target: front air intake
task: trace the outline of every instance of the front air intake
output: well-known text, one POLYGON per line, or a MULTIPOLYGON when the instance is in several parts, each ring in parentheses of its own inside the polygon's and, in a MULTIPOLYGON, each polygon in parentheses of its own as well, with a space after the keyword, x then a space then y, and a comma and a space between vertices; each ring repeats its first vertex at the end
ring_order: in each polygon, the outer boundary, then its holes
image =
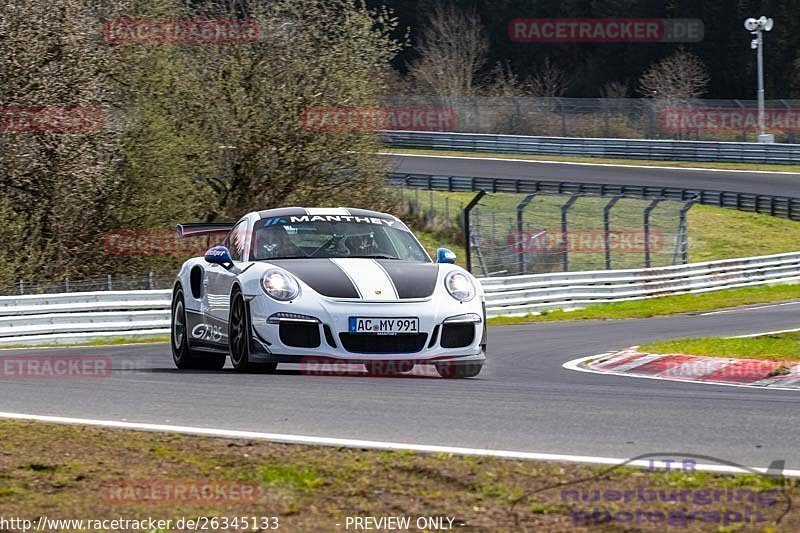
POLYGON ((318 348, 321 343, 319 328, 319 324, 315 322, 285 320, 281 320, 279 327, 279 334, 281 342, 287 346, 301 348, 318 348))

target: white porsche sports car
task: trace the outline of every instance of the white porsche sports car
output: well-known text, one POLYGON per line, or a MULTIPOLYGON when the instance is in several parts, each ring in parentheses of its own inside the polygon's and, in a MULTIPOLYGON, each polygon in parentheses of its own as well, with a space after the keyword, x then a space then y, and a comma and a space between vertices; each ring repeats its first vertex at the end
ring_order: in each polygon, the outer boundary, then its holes
POLYGON ((416 364, 432 364, 443 378, 476 377, 485 363, 486 325, 484 297, 479 283, 470 273, 454 264, 455 253, 440 247, 434 263, 411 231, 395 216, 361 209, 288 207, 249 213, 235 223, 194 223, 177 225, 181 237, 227 232, 222 245, 209 249, 204 256, 187 260, 179 271, 173 290, 171 332, 173 360, 178 368, 221 369, 228 355, 237 371, 274 371, 279 363, 302 363, 306 361, 343 361, 363 364, 372 375, 410 372, 416 364))

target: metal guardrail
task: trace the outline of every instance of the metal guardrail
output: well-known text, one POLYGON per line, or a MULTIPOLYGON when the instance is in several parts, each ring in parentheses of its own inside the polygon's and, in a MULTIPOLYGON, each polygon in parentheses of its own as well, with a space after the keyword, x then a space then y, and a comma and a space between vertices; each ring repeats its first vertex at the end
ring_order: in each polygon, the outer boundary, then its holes
MULTIPOLYGON (((600 303, 635 300, 678 294, 707 292, 722 289, 780 283, 800 282, 800 252, 737 259, 733 259, 647 269, 611 270, 486 278, 479 279, 485 292, 488 316, 519 315, 553 309, 577 308, 600 303)), ((115 291, 0 297, 0 345, 27 345, 84 341, 96 338, 122 336, 130 337, 163 336, 169 333, 171 294, 169 290, 148 291, 115 291)))
POLYGON ((800 252, 738 259, 722 260, 657 268, 528 275, 480 279, 486 295, 487 312, 489 316, 510 315, 519 315, 553 309, 578 308, 593 304, 644 299, 679 294, 707 292, 721 289, 800 281, 800 252))
POLYGON ((0 297, 0 345, 62 344, 88 341, 98 338, 123 336, 128 337, 148 337, 169 335, 171 290, 139 290, 135 291, 109 291, 7 296, 0 297))
POLYGON ((594 138, 550 137, 416 131, 384 131, 384 143, 391 147, 448 150, 462 150, 478 152, 570 156, 666 160, 737 162, 780 164, 800 164, 800 144, 696 141, 594 138))
POLYGON ((388 176, 389 185, 448 191, 484 191, 489 193, 550 194, 579 194, 603 196, 607 197, 620 196, 644 199, 659 199, 683 201, 694 201, 700 204, 734 209, 742 211, 753 212, 795 220, 800 220, 800 198, 727 191, 666 187, 555 181, 528 179, 455 176, 439 176, 416 174, 393 173, 388 176))

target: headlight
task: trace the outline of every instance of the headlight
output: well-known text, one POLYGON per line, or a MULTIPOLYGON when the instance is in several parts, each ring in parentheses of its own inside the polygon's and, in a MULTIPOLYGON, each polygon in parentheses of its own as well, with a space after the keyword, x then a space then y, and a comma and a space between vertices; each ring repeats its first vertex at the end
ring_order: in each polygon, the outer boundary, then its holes
POLYGON ((261 280, 262 289, 271 297, 280 301, 286 301, 295 299, 299 294, 300 288, 296 280, 291 276, 277 269, 273 269, 264 273, 261 280))
POLYGON ((475 295, 475 286, 468 276, 460 272, 456 271, 448 274, 445 279, 445 286, 452 297, 463 302, 471 300, 475 295))

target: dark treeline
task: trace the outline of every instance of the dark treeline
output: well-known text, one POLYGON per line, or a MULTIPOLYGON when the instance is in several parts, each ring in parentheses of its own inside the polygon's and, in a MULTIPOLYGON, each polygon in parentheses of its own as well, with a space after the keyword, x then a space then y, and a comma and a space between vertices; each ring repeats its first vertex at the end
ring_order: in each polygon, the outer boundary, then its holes
MULTIPOLYGON (((750 47, 750 34, 742 27, 745 18, 765 15, 775 20, 775 27, 765 38, 766 89, 768 98, 800 98, 800 2, 793 0, 738 1, 684 0, 659 1, 653 0, 454 0, 452 4, 465 11, 475 11, 480 18, 490 43, 486 71, 499 63, 507 63, 516 75, 523 79, 540 73, 547 61, 564 72, 567 82, 564 97, 598 97, 603 95, 603 87, 614 82, 624 84, 629 97, 640 97, 638 79, 648 67, 683 48, 697 55, 707 66, 711 78, 705 98, 755 98, 755 53, 750 47), (508 21, 517 18, 552 18, 697 18, 704 22, 705 36, 700 43, 515 43, 508 38, 508 21)), ((402 71, 416 58, 415 44, 438 0, 367 0, 370 5, 388 5, 399 19, 398 33, 409 29, 411 47, 405 49, 395 60, 395 67, 402 71)))

